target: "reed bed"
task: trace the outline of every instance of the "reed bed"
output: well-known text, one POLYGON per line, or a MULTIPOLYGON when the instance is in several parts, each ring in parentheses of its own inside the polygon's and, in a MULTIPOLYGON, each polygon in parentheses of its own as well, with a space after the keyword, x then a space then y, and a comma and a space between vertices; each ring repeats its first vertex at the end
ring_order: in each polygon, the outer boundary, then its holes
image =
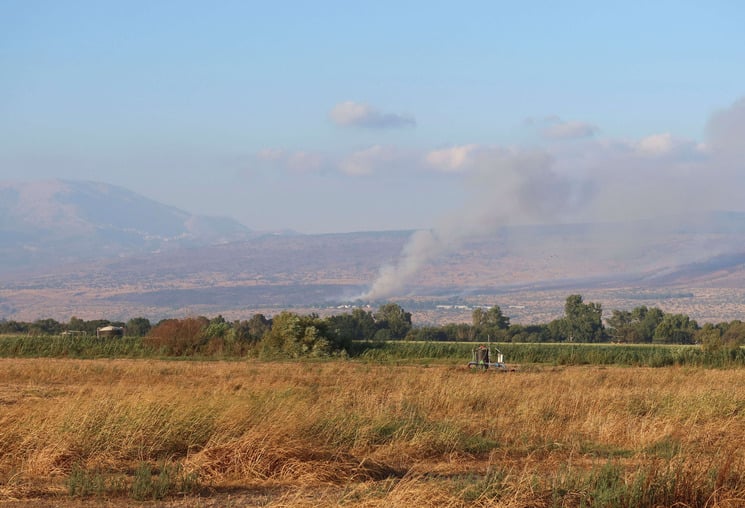
POLYGON ((646 506, 735 507, 745 503, 745 369, 718 370, 689 367, 645 368, 586 366, 550 366, 509 373, 470 371, 460 366, 397 366, 345 361, 283 363, 126 360, 0 359, 0 502, 109 503, 156 500, 174 506, 215 506, 231 502, 238 506, 498 506, 513 507, 646 506))
MULTIPOLYGON (((692 367, 723 368, 745 367, 745 348, 724 348, 711 350, 697 345, 640 344, 578 343, 492 343, 493 347, 500 349, 509 361, 524 364, 563 365, 614 365, 648 367, 688 366, 692 367)), ((154 347, 141 337, 51 336, 13 335, 0 335, 0 357, 15 358, 63 358, 96 359, 108 358, 155 359, 176 358, 194 360, 235 360, 254 358, 276 357, 278 354, 267 354, 260 345, 236 344, 231 347, 208 341, 192 350, 180 351, 176 348, 154 347)), ((453 365, 468 362, 476 342, 352 341, 342 356, 354 358, 368 363, 409 364, 443 363, 453 365)))

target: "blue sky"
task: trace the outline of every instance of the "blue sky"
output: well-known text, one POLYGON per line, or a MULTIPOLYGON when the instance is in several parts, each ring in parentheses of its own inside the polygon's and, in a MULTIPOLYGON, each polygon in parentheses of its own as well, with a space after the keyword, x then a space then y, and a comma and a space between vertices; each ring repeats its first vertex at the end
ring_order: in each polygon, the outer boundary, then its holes
POLYGON ((743 2, 314 2, 66 1, 0 0, 0 179, 21 180, 56 178, 94 180, 120 185, 191 212, 234 217, 252 228, 324 232, 445 227, 454 216, 473 223, 563 220, 611 220, 690 206, 692 199, 703 208, 742 208, 743 170, 737 139, 745 138, 745 31, 743 2), (495 209, 492 200, 508 204, 495 209))

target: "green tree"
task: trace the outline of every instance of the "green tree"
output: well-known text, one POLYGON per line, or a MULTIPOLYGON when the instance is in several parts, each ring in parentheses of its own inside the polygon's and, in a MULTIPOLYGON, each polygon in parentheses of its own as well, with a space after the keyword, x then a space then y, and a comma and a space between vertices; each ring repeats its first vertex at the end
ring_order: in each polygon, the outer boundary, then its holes
POLYGON ((226 338, 230 333, 232 328, 231 324, 226 321, 222 315, 219 315, 208 322, 208 324, 203 333, 204 338, 226 338))
POLYGON ((355 337, 360 340, 368 340, 373 338, 377 329, 374 316, 371 311, 367 311, 358 307, 352 310, 352 316, 355 322, 355 337))
POLYGON ((368 340, 373 338, 376 331, 375 321, 371 312, 358 308, 354 308, 351 313, 347 313, 331 316, 327 319, 329 331, 340 340, 346 341, 351 340, 368 340))
POLYGON ((256 340, 261 340, 270 330, 272 326, 272 319, 266 318, 263 314, 259 313, 254 315, 249 319, 248 324, 250 336, 256 340))
POLYGON ((547 342, 551 340, 551 336, 549 328, 547 324, 523 325, 515 324, 517 325, 511 325, 508 331, 508 338, 510 342, 547 342))
POLYGON ((745 323, 739 320, 735 320, 728 324, 723 331, 722 339, 726 348, 735 350, 741 347, 745 342, 745 323))
POLYGON ((125 326, 127 335, 132 336, 143 337, 148 334, 152 327, 149 319, 142 317, 135 317, 128 320, 125 326))
POLYGON ((234 329, 233 331, 235 339, 244 343, 255 344, 261 341, 270 330, 272 325, 272 320, 267 318, 262 314, 259 313, 254 315, 248 320, 243 320, 234 324, 234 329))
POLYGON ((265 355, 272 356, 280 354, 285 354, 292 357, 299 356, 299 350, 294 349, 302 332, 300 325, 300 317, 296 314, 288 311, 284 311, 273 318, 272 327, 264 336, 262 340, 262 350, 265 355))
POLYGON ((745 342, 745 323, 739 320, 735 320, 731 322, 719 323, 715 325, 707 323, 695 333, 695 341, 701 344, 703 349, 707 351, 717 351, 721 350, 734 351, 738 351, 745 342))
POLYGON ((695 333, 696 341, 700 343, 704 351, 717 351, 724 348, 724 342, 722 339, 722 329, 715 325, 708 323, 695 333))
POLYGON ((653 341, 656 328, 661 323, 665 313, 660 309, 656 307, 648 308, 644 305, 633 309, 631 313, 632 317, 637 333, 638 342, 649 343, 653 341))
POLYGON ((33 335, 59 335, 63 330, 63 325, 57 321, 51 318, 47 318, 45 319, 40 319, 33 322, 29 328, 29 333, 33 335))
POLYGON ((66 326, 66 331, 85 331, 86 325, 85 320, 72 316, 70 320, 66 326))
POLYGON ((327 318, 329 332, 339 340, 346 339, 353 340, 358 339, 357 335, 356 322, 352 315, 345 313, 346 314, 332 315, 327 318))
POLYGON ((474 327, 467 323, 446 323, 442 327, 446 335, 449 339, 459 341, 472 341, 476 340, 474 327))
POLYGON ((599 342, 603 340, 604 336, 604 327, 602 321, 602 306, 598 303, 584 303, 581 295, 571 295, 566 299, 565 308, 565 319, 569 340, 579 342, 599 342))
POLYGON ((695 320, 691 320, 689 316, 682 314, 665 314, 662 320, 655 330, 654 337, 654 341, 662 343, 689 344, 693 344, 696 331, 698 330, 698 326, 695 320))
POLYGON ((628 311, 617 310, 613 310, 611 317, 607 319, 608 328, 607 329, 608 334, 613 341, 622 343, 639 342, 636 335, 637 331, 633 321, 632 313, 628 311))
MULTIPOLYGON (((403 309, 400 305, 393 303, 387 303, 380 307, 374 317, 378 330, 388 330, 391 339, 403 339, 412 327, 411 314, 403 309)), ((376 331, 376 338, 379 336, 376 331)))
POLYGON ((479 307, 474 309, 472 313, 472 322, 477 340, 484 340, 488 339, 499 340, 503 340, 505 336, 503 332, 509 328, 510 324, 509 317, 505 316, 499 306, 495 305, 488 309, 484 309, 479 307))
POLYGON ((440 341, 448 341, 448 335, 442 327, 436 326, 424 326, 420 327, 412 328, 406 337, 407 340, 418 341, 427 341, 431 342, 440 341))
POLYGON ((562 342, 570 340, 571 336, 569 326, 566 318, 559 318, 551 321, 546 325, 547 331, 547 337, 549 342, 562 342))
POLYGON ((236 320, 233 324, 233 333, 235 340, 245 343, 254 343, 258 341, 252 340, 247 320, 236 320))
POLYGON ((386 328, 382 328, 378 330, 377 330, 373 338, 373 340, 378 341, 387 341, 392 340, 391 332, 390 329, 386 328))
POLYGON ((27 333, 29 332, 30 325, 28 323, 11 320, 7 321, 3 320, 0 324, 0 333, 12 334, 27 333))
POLYGON ((314 314, 302 316, 284 310, 272 320, 272 327, 262 340, 261 351, 264 356, 274 356, 281 355, 292 358, 297 358, 303 356, 327 356, 340 350, 328 335, 327 322, 314 314))

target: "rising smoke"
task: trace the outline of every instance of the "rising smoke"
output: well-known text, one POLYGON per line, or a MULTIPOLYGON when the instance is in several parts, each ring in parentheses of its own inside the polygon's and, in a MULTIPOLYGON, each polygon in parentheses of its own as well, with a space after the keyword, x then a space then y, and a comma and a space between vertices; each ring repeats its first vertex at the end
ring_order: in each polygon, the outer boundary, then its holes
MULTIPOLYGON (((375 300, 402 294, 421 270, 438 257, 456 250, 467 240, 496 233, 499 227, 524 223, 557 223, 564 220, 605 221, 630 220, 711 210, 743 210, 742 199, 745 183, 745 148, 741 140, 745 137, 745 99, 741 99, 729 107, 713 114, 706 126, 706 143, 672 137, 667 133, 649 136, 638 141, 586 140, 567 149, 555 148, 553 156, 542 150, 510 150, 467 145, 436 153, 429 162, 443 163, 445 172, 463 172, 469 202, 459 210, 443 218, 432 229, 415 232, 405 246, 397 263, 384 266, 370 288, 360 299, 375 300)), ((628 242, 642 242, 645 234, 657 233, 631 229, 628 233, 628 242)))
POLYGON ((552 170, 553 159, 546 153, 539 151, 518 151, 491 148, 480 150, 469 159, 463 161, 459 169, 467 173, 468 203, 454 214, 442 218, 434 229, 415 232, 404 247, 398 264, 383 266, 368 292, 359 297, 363 300, 377 300, 400 294, 425 265, 438 257, 453 251, 469 239, 494 233, 502 226, 524 222, 542 222, 550 218, 554 220, 586 199, 590 188, 559 175, 552 170))

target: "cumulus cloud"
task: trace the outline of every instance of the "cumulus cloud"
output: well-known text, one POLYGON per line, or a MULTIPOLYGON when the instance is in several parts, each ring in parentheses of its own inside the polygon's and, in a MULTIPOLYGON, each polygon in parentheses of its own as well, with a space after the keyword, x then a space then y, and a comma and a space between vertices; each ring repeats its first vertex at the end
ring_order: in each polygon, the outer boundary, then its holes
POLYGON ((437 170, 444 172, 460 172, 465 170, 472 166, 474 162, 474 154, 478 149, 478 145, 474 144, 464 145, 441 149, 431 151, 424 156, 425 163, 437 170))
POLYGON ((689 139, 676 137, 669 133, 661 133, 647 136, 631 144, 632 149, 640 156, 649 157, 666 157, 695 158, 702 155, 706 150, 706 146, 689 139))
POLYGON ((651 135, 642 139, 636 143, 636 148, 639 153, 643 155, 649 155, 654 156, 667 154, 671 152, 674 146, 672 137, 670 133, 665 133, 661 134, 651 135))
POLYGON ((357 127, 383 129, 409 127, 414 127, 416 123, 415 119, 410 116, 398 114, 381 112, 367 104, 350 101, 346 101, 338 104, 333 107, 329 115, 331 120, 337 125, 347 127, 357 127))
POLYGON ((341 172, 348 175, 357 176, 370 175, 381 171, 399 166, 402 161, 405 157, 403 153, 392 147, 377 145, 357 151, 344 158, 339 162, 338 167, 341 172))

